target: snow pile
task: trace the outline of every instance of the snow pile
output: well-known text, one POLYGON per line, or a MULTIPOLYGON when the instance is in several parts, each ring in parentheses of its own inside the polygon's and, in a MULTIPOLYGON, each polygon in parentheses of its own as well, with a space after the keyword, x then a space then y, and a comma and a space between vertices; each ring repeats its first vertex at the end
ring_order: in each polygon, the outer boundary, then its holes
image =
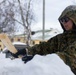
POLYGON ((50 54, 45 56, 35 55, 35 57, 30 61, 25 64, 23 63, 21 59, 18 59, 12 60, 8 58, 5 58, 5 55, 1 53, 0 56, 0 75, 74 75, 71 71, 69 67, 66 65, 65 66, 64 62, 59 58, 60 57, 55 54, 50 54))

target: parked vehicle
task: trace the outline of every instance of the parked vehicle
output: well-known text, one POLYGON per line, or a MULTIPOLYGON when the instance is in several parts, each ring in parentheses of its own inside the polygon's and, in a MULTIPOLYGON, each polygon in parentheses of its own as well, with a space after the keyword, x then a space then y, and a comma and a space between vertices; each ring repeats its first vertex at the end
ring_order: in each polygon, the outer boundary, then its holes
MULTIPOLYGON (((26 47, 28 46, 24 43, 18 42, 14 42, 12 43, 14 46, 18 51, 19 53, 20 51, 21 56, 25 56, 23 55, 27 54, 26 47)), ((5 47, 3 50, 3 54, 4 52, 6 56, 6 58, 9 58, 14 59, 12 58, 17 57, 16 54, 13 56, 15 57, 13 57, 11 52, 5 47)), ((17 52, 17 54, 18 54, 18 53, 17 52)))

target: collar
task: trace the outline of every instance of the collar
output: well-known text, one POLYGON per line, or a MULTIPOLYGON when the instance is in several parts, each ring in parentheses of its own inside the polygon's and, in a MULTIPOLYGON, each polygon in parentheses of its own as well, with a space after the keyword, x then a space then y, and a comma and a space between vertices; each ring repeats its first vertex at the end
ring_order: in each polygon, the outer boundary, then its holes
POLYGON ((75 28, 74 30, 64 31, 64 33, 76 33, 76 32, 75 28))

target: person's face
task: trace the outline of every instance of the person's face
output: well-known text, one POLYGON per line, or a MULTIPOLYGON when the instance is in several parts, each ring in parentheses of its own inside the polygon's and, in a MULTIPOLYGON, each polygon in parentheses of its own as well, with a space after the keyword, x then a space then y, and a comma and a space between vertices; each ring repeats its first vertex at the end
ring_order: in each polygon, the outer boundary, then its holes
POLYGON ((74 29, 73 28, 73 23, 70 19, 66 17, 67 18, 65 18, 61 21, 61 25, 62 24, 66 31, 74 29))

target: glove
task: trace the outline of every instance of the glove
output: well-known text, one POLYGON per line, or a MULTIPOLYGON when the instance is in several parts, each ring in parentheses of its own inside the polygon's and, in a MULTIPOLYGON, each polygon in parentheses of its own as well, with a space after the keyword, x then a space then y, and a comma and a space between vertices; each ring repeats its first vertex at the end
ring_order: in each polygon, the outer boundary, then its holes
POLYGON ((25 55, 26 56, 22 57, 22 62, 23 60, 25 64, 26 63, 31 60, 34 56, 30 55, 29 56, 25 55))

